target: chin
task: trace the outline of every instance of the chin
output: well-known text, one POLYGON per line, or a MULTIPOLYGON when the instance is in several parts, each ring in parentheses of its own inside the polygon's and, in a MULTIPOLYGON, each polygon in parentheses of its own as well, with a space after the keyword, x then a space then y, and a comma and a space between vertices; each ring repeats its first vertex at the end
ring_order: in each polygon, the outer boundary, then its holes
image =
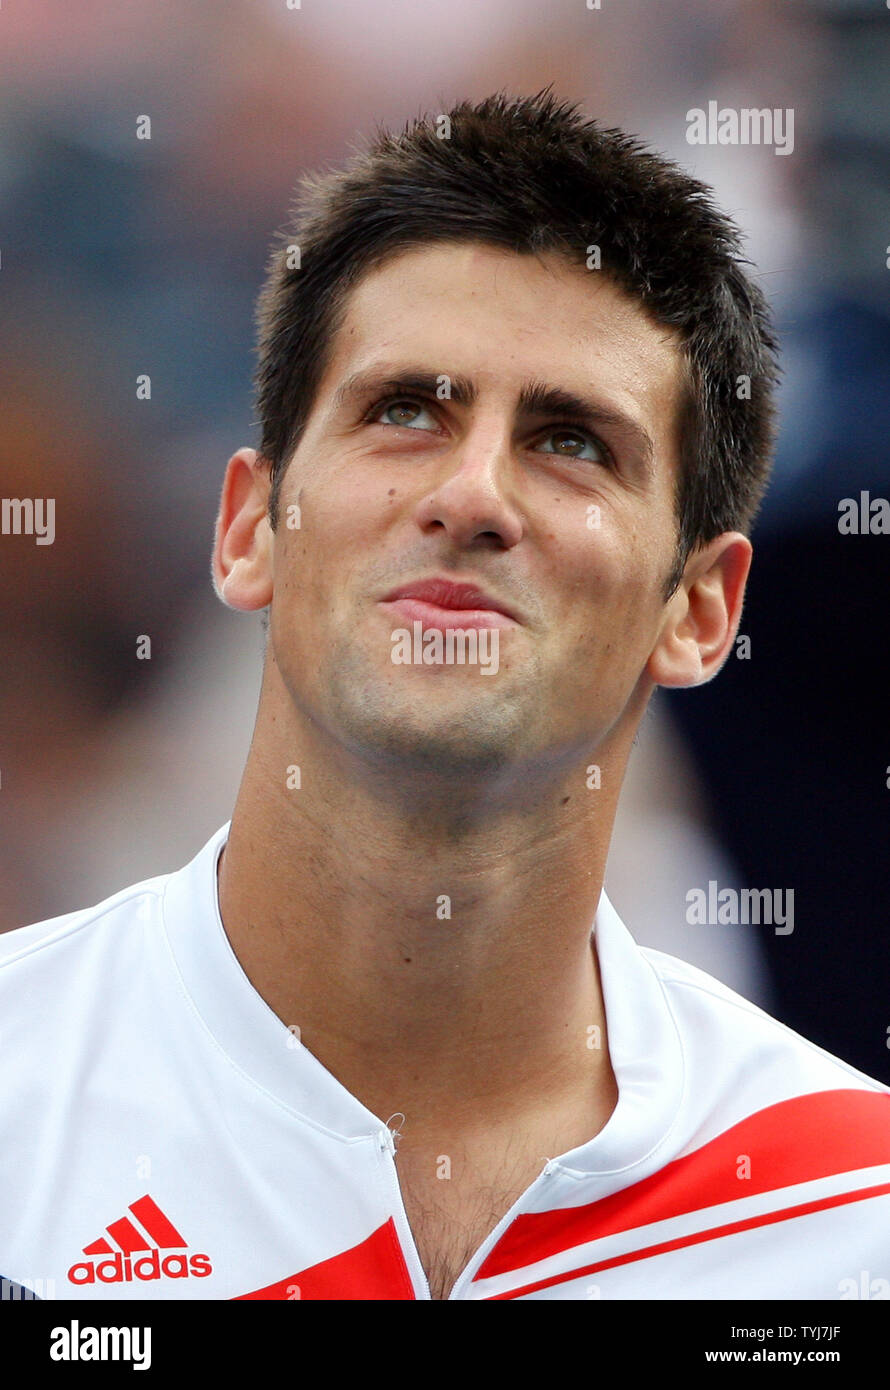
POLYGON ((361 731, 365 748, 372 758, 379 757, 439 773, 472 772, 482 773, 505 766, 515 757, 516 741, 512 733, 500 729, 480 727, 480 721, 471 714, 457 719, 453 717, 440 721, 430 719, 420 720, 415 713, 411 722, 389 720, 370 729, 366 723, 361 731))

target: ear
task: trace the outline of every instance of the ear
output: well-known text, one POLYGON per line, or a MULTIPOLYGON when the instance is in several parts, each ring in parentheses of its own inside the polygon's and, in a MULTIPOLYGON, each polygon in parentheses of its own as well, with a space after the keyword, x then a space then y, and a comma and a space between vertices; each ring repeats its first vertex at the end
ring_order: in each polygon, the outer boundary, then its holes
POLYGON ((745 589, 753 552, 750 542, 739 532, 726 532, 690 556, 679 588, 667 603, 659 638, 649 657, 646 669, 654 684, 669 687, 689 687, 708 682, 718 673, 733 647, 741 616, 745 589))
POLYGON ((268 518, 268 500, 270 488, 269 464, 254 449, 242 448, 232 456, 227 465, 216 523, 211 569, 215 591, 223 603, 238 611, 255 611, 268 606, 272 597, 272 533, 268 518))

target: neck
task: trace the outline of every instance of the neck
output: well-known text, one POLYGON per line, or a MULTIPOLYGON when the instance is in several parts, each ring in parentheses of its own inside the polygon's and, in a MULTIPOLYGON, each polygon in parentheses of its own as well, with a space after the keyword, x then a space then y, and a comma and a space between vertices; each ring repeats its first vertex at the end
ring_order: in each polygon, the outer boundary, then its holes
POLYGON ((484 799, 466 785, 451 788, 403 773, 398 778, 370 768, 320 732, 317 724, 270 717, 263 701, 219 871, 220 910, 229 941, 251 983, 287 1026, 298 1025, 301 1041, 377 1117, 410 1111, 415 1130, 484 1113, 490 1123, 515 1120, 536 1100, 586 1094, 591 1086, 614 1087, 606 1039, 605 1014, 591 929, 600 895, 618 792, 626 756, 597 750, 603 785, 596 791, 586 789, 586 756, 539 786, 487 786, 484 799), (286 769, 300 767, 300 787, 288 789, 286 769))

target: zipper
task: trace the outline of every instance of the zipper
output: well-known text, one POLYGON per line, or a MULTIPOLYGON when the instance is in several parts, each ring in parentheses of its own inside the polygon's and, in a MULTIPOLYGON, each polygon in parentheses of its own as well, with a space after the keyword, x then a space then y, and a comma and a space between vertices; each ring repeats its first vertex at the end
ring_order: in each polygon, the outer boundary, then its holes
POLYGON ((448 1299, 461 1299, 463 1292, 462 1285, 471 1283, 474 1274, 498 1243, 529 1197, 545 1179, 549 1178, 560 1167, 556 1160, 548 1160, 539 1174, 517 1199, 485 1239, 458 1277, 448 1299))
MULTIPOLYGON (((432 1301, 430 1288, 408 1220, 397 1172, 395 1139, 388 1125, 378 1130, 377 1141, 379 1150, 388 1156, 383 1163, 392 1193, 397 1231, 412 1281, 421 1286, 421 1299, 432 1301)), ((538 1176, 517 1199, 485 1239, 458 1276, 448 1296, 448 1301, 462 1300, 463 1287, 498 1242, 532 1192, 559 1167, 558 1161, 548 1160, 538 1176)))
POLYGON ((432 1301, 430 1288, 408 1220, 395 1163, 396 1148, 393 1134, 387 1125, 378 1131, 377 1140, 379 1150, 385 1155, 383 1165, 393 1196, 393 1207, 399 1240, 414 1287, 421 1286, 420 1300, 432 1301))

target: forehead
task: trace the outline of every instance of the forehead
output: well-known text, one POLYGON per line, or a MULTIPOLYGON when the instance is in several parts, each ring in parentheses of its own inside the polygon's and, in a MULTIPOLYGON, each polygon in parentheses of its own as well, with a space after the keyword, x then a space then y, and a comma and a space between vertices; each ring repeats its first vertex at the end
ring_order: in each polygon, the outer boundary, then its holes
POLYGON ((601 271, 589 271, 552 252, 533 257, 480 243, 443 243, 400 251, 365 273, 350 293, 321 389, 336 387, 346 374, 403 356, 406 364, 473 376, 482 387, 510 389, 532 376, 564 389, 586 391, 593 386, 610 394, 615 405, 643 417, 649 426, 671 431, 686 376, 685 359, 678 333, 654 320, 645 307, 601 271))

